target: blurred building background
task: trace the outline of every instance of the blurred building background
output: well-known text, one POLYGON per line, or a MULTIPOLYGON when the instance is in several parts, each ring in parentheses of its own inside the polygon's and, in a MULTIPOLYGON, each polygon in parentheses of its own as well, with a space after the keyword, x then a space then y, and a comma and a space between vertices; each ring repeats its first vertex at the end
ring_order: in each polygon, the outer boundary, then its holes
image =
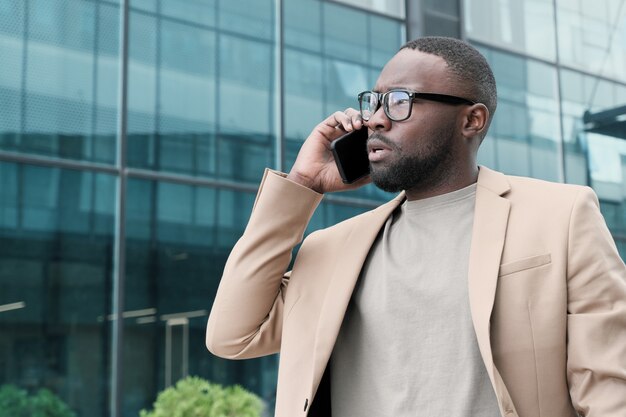
MULTIPOLYGON (((499 104, 493 125, 480 153, 480 163, 507 173, 592 186, 599 195, 604 214, 623 256, 626 252, 626 1, 622 0, 130 0, 128 12, 120 0, 0 0, 0 381, 31 389, 47 387, 64 399, 81 417, 135 416, 154 401, 157 392, 188 373, 226 384, 239 383, 263 397, 272 409, 277 371, 277 356, 239 362, 214 358, 204 347, 204 327, 227 255, 246 223, 264 167, 288 171, 302 142, 314 125, 334 111, 356 106, 356 93, 374 86, 378 72, 404 41, 422 35, 444 35, 464 38, 478 47, 491 63, 499 85, 499 104), (115 309, 123 310, 122 320, 116 320, 115 309)), ((370 186, 361 190, 326 197, 309 228, 324 227, 378 205, 390 196, 370 186)))

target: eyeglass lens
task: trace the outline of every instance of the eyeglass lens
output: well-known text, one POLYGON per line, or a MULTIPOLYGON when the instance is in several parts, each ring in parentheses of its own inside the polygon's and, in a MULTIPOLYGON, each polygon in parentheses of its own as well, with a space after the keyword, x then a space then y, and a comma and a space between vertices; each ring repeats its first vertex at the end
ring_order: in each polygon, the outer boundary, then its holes
MULTIPOLYGON (((383 106, 386 114, 391 120, 397 121, 406 119, 409 116, 412 102, 408 92, 404 91, 390 91, 382 95, 383 106)), ((378 108, 380 104, 379 99, 380 96, 376 93, 370 92, 364 92, 360 98, 360 106, 362 118, 367 121, 371 118, 378 108)))
POLYGON ((409 114, 412 103, 412 101, 408 93, 404 91, 390 91, 383 100, 385 108, 387 114, 391 120, 402 120, 407 118, 409 114))
POLYGON ((362 119, 366 121, 369 120, 376 111, 378 107, 378 95, 371 92, 364 92, 360 97, 360 107, 362 119))

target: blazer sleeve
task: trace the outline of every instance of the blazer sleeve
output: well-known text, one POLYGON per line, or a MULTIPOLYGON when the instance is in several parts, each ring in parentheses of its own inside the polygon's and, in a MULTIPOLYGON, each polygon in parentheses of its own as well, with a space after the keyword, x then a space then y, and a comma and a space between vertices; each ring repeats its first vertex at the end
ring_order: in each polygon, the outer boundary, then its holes
POLYGON ((597 197, 590 188, 585 187, 578 194, 571 213, 569 230, 568 247, 568 354, 567 362, 568 380, 572 402, 579 414, 586 417, 609 417, 626 416, 626 269, 600 211, 597 197))
POLYGON ((266 170, 257 195, 249 222, 242 236, 234 247, 226 263, 221 281, 208 320, 206 334, 206 347, 215 355, 230 359, 244 359, 273 354, 280 350, 284 303, 290 275, 286 271, 289 265, 293 248, 301 242, 307 225, 323 196, 309 189, 284 178, 284 174, 266 170))

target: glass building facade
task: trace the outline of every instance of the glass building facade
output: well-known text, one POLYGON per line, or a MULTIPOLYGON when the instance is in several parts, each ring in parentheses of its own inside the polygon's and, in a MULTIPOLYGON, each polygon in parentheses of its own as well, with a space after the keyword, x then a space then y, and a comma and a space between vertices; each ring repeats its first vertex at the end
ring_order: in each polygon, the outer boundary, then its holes
MULTIPOLYGON (((246 224, 264 167, 288 171, 309 131, 330 112, 356 106, 356 93, 372 87, 381 68, 405 40, 421 35, 445 35, 463 38, 475 44, 492 64, 498 83, 500 101, 491 130, 480 151, 480 163, 507 173, 593 186, 600 198, 603 212, 622 254, 626 254, 626 136, 591 133, 583 115, 626 105, 626 7, 624 0, 571 1, 563 0, 373 0, 361 2, 345 0, 1 0, 0 5, 0 325, 0 384, 13 384, 30 390, 48 388, 64 400, 79 416, 138 416, 140 409, 150 407, 158 392, 186 375, 198 375, 221 384, 241 384, 263 398, 272 414, 278 356, 245 361, 226 361, 210 355, 204 345, 204 329, 225 260, 246 224)), ((388 194, 371 187, 326 197, 313 219, 309 230, 325 227, 369 209, 390 198, 388 194)))

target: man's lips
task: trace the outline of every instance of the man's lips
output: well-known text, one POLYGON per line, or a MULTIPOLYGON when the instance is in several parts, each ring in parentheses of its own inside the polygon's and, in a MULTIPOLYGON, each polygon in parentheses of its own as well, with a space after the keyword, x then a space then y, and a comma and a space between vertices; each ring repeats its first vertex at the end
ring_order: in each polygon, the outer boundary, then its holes
POLYGON ((375 138, 370 138, 367 143, 368 158, 370 162, 378 162, 382 160, 392 151, 391 147, 380 140, 375 138))

